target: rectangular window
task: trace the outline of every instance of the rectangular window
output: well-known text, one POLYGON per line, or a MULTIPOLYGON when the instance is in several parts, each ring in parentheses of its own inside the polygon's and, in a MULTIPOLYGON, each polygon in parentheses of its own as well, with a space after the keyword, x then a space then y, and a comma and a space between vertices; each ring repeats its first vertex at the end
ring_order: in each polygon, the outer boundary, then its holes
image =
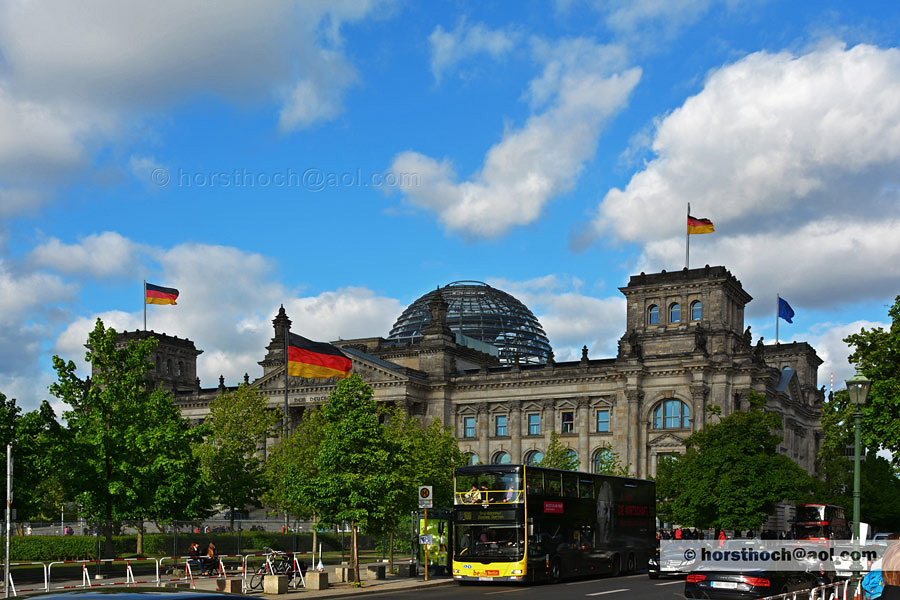
POLYGON ((562 426, 561 433, 574 433, 574 412, 562 412, 562 426))
POLYGON ((602 410, 597 410, 597 423, 596 432, 609 432, 610 417, 609 410, 606 409, 602 410))
POLYGON ((538 435, 541 433, 540 426, 540 414, 528 414, 528 435, 538 435))
POLYGON ((495 418, 495 436, 507 436, 507 415, 497 415, 495 418))
POLYGON ((475 438, 475 417, 464 417, 464 428, 463 437, 468 438, 475 438))

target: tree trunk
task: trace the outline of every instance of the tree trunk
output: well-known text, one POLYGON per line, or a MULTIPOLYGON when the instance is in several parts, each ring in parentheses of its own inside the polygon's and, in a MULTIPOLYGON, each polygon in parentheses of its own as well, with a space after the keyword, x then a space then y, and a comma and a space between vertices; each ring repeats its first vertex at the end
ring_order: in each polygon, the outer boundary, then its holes
POLYGON ((394 534, 393 529, 389 535, 389 554, 388 571, 393 571, 393 564, 394 542, 394 534))
POLYGON ((139 519, 137 523, 137 533, 136 554, 139 556, 143 556, 144 552, 143 546, 144 538, 144 523, 143 519, 139 519))
MULTIPOLYGON (((313 560, 315 560, 316 553, 317 549, 317 522, 316 515, 317 514, 313 513, 312 518, 313 525, 312 532, 312 552, 313 560)), ((317 565, 315 563, 311 568, 315 569, 317 565)))
POLYGON ((357 538, 357 529, 355 522, 351 522, 351 550, 350 565, 352 576, 351 578, 353 582, 360 582, 360 579, 358 551, 357 538))

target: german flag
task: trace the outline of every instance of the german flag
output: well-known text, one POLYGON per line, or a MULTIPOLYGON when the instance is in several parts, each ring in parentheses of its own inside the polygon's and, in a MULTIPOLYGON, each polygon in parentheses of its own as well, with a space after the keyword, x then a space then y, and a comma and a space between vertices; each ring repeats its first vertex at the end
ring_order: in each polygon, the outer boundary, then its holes
POLYGON ((349 376, 353 363, 336 347, 330 344, 312 341, 293 333, 289 333, 288 356, 288 375, 307 378, 327 378, 332 377, 345 378, 349 376))
POLYGON ((179 295, 178 289, 158 286, 149 283, 145 283, 145 304, 172 305, 177 305, 176 300, 179 295))
POLYGON ((695 218, 689 215, 688 214, 687 223, 687 234, 702 234, 711 233, 715 231, 711 220, 703 218, 695 218))

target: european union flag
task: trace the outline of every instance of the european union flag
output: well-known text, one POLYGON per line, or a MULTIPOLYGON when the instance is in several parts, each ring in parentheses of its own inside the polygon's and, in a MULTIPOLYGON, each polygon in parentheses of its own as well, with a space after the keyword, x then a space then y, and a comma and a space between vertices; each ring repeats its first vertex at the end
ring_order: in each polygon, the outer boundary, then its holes
POLYGON ((792 319, 795 314, 793 309, 785 299, 779 297, 778 317, 782 318, 789 323, 792 323, 792 319))

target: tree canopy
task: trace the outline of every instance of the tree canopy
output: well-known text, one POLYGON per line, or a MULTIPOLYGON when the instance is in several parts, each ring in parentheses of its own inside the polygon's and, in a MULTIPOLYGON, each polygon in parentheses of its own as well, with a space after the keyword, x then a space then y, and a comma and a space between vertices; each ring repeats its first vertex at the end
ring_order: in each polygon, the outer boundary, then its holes
POLYGON ((198 452, 205 479, 210 485, 212 494, 218 503, 231 509, 230 527, 233 531, 235 509, 242 509, 247 506, 261 506, 260 500, 265 488, 264 472, 265 456, 258 451, 282 416, 278 411, 269 410, 267 400, 254 388, 242 383, 235 391, 224 393, 210 403, 210 412, 205 424, 206 436, 198 452))
POLYGON ((685 440, 687 450, 684 455, 661 461, 657 469, 658 516, 681 525, 705 528, 714 527, 729 529, 756 529, 763 524, 778 502, 784 500, 796 501, 807 497, 813 484, 806 472, 787 457, 776 452, 782 437, 774 433, 782 429, 781 417, 777 414, 764 412, 765 398, 751 390, 749 411, 736 411, 715 424, 708 424, 685 440))
POLYGON ((576 454, 571 451, 568 447, 560 442, 559 437, 556 431, 551 431, 550 440, 547 450, 543 458, 536 466, 574 471, 579 470, 580 462, 576 454))
MULTIPOLYGON (((850 335, 844 340, 853 350, 848 359, 850 363, 855 363, 861 372, 872 381, 866 404, 862 407, 863 417, 861 428, 862 444, 870 450, 886 449, 892 453, 895 465, 900 464, 900 295, 888 311, 892 325, 886 330, 879 327, 868 330, 864 328, 858 333, 850 335)), ((853 421, 844 419, 838 423, 845 430, 853 427, 853 421)))
POLYGON ((117 332, 98 319, 94 329, 89 335, 86 359, 92 366, 93 379, 77 377, 75 364, 53 356, 53 363, 59 380, 50 387, 52 393, 72 408, 63 414, 67 426, 61 434, 65 450, 57 455, 65 464, 57 464, 57 470, 67 476, 66 486, 87 515, 103 522, 106 540, 105 555, 112 556, 112 529, 114 520, 142 520, 148 518, 195 518, 203 514, 201 481, 193 457, 194 434, 166 393, 159 389, 150 390, 146 378, 150 366, 149 357, 157 341, 152 338, 121 343, 117 332))

